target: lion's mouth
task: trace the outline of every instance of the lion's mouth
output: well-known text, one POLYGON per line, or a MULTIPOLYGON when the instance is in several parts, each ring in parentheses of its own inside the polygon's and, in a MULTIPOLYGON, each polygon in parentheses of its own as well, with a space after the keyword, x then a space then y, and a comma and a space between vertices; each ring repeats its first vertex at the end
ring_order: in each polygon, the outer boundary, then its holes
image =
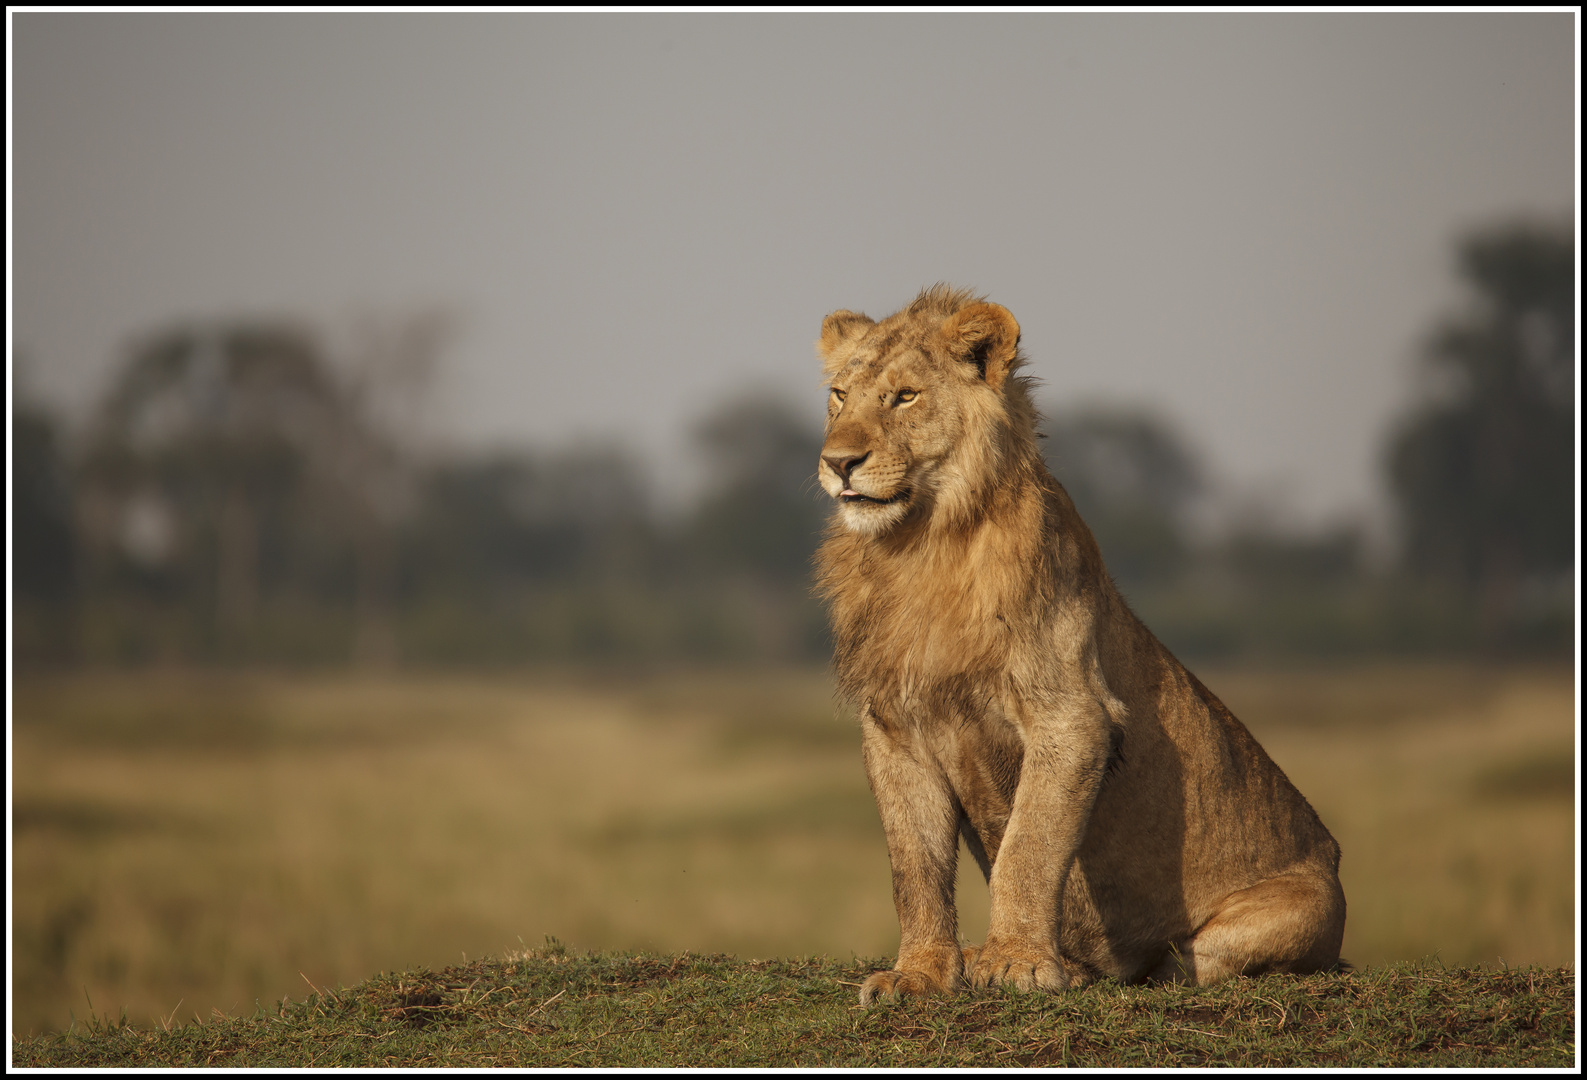
POLYGON ((905 488, 886 498, 865 495, 846 488, 839 496, 845 504, 861 504, 888 505, 902 501, 908 497, 910 489, 905 488))

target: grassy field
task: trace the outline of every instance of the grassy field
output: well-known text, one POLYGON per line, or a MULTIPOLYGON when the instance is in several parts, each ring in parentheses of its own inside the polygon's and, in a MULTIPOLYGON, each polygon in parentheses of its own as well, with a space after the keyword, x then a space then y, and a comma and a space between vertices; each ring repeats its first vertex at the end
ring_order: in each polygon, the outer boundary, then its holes
MULTIPOLYGON (((853 719, 834 710, 828 679, 817 671, 560 674, 514 677, 99 673, 19 680, 13 689, 13 1030, 20 1035, 64 1029, 76 1017, 121 1015, 143 1030, 253 1009, 376 976, 497 958, 554 935, 580 949, 719 952, 746 958, 884 956, 897 946, 885 850, 860 764, 853 719)), ((1574 689, 1569 668, 1367 666, 1199 673, 1255 731, 1342 842, 1349 915, 1344 954, 1361 967, 1437 955, 1445 965, 1573 966, 1575 951, 1574 689)), ((960 878, 966 936, 985 931, 986 889, 971 866, 960 878)))
POLYGON ((493 1067, 997 1066, 1488 1067, 1571 1067, 1575 1060, 1574 974, 1564 969, 1476 970, 1414 965, 1341 975, 1236 979, 1211 988, 1132 987, 1106 982, 1067 995, 984 991, 859 1008, 852 989, 876 961, 788 960, 743 961, 723 956, 572 955, 556 947, 488 961, 379 977, 251 1014, 142 1030, 117 1022, 90 1021, 64 1032, 14 1042, 13 1065, 28 1067, 493 1067))

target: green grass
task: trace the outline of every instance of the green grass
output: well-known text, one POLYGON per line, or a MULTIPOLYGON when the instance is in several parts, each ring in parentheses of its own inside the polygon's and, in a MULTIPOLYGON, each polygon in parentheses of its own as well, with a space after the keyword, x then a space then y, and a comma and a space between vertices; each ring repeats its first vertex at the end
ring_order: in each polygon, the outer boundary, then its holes
POLYGON ((153 1031, 93 1018, 62 1033, 16 1040, 12 1064, 23 1067, 345 1066, 688 1067, 855 1066, 880 1067, 1040 1066, 1445 1067, 1570 1067, 1575 1063, 1574 974, 1563 969, 1453 970, 1425 963, 1335 975, 1238 979, 1210 988, 1124 986, 1113 982, 1057 994, 986 991, 857 1007, 855 986, 884 961, 807 959, 745 962, 724 956, 591 954, 575 957, 554 946, 515 957, 379 977, 244 1016, 168 1023, 153 1031))

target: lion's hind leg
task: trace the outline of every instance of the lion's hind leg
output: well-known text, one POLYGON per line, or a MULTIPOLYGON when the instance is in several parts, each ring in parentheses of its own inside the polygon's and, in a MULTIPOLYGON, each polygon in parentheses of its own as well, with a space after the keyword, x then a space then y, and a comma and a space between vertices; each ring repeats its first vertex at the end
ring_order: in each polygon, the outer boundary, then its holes
POLYGON ((1176 943, 1158 967, 1147 976, 1148 980, 1186 982, 1205 985, 1238 975, 1256 975, 1268 972, 1311 973, 1333 967, 1338 961, 1345 919, 1344 895, 1335 876, 1318 872, 1301 871, 1276 877, 1228 895, 1212 917, 1186 939, 1176 943))

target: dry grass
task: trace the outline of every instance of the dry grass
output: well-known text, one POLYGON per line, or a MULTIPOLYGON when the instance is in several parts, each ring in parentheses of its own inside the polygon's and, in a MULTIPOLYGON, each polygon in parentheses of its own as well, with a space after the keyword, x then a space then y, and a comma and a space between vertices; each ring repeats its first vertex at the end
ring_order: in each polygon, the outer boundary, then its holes
MULTIPOLYGON (((394 971, 504 953, 553 934, 582 948, 723 951, 745 956, 886 955, 897 946, 885 851, 862 774, 851 718, 835 716, 825 675, 806 671, 642 676, 401 677, 102 673, 18 682, 13 697, 14 1031, 58 1029, 90 1009, 147 1026, 178 1016, 249 1013, 255 1004, 394 971)), ((1200 673, 1261 738, 1341 839, 1350 912, 1345 954, 1361 966, 1437 953, 1448 964, 1571 964, 1574 956, 1574 691, 1568 669, 1379 668, 1200 673)), ((985 885, 962 876, 965 933, 985 929, 985 885)))

